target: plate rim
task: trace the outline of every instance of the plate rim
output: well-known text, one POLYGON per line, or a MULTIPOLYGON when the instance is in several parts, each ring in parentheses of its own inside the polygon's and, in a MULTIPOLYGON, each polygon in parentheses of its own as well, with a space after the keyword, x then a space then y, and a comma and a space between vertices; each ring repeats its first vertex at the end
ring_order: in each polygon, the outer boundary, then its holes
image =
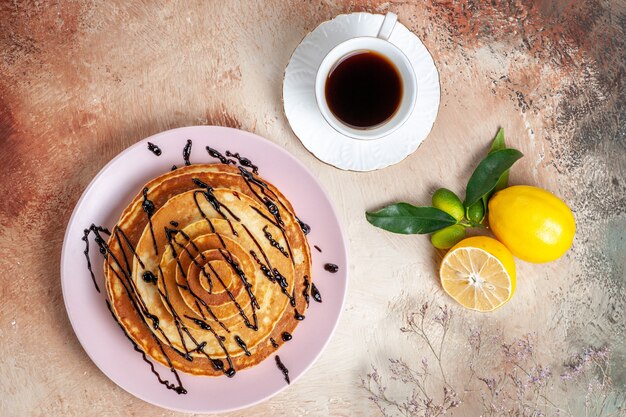
MULTIPOLYGON (((65 227, 60 259, 60 277, 64 307, 73 332, 83 350, 96 368, 118 387, 136 398, 161 408, 184 413, 220 413, 237 411, 249 408, 269 400, 285 390, 296 382, 309 371, 327 348, 336 331, 345 309, 349 283, 349 267, 350 263, 348 246, 349 242, 346 235, 345 229, 341 223, 337 208, 322 185, 317 178, 301 161, 284 148, 268 139, 255 133, 240 129, 216 125, 189 125, 158 132, 154 134, 143 138, 122 150, 105 164, 91 180, 82 192, 65 227), (252 402, 226 408, 207 410, 192 410, 188 408, 180 408, 157 403, 140 393, 132 392, 121 385, 99 366, 85 346, 83 339, 77 331, 77 326, 71 315, 68 304, 65 274, 65 259, 68 254, 69 231, 84 202, 87 195, 111 165, 133 149, 143 145, 160 136, 173 134, 191 128, 212 131, 226 130, 249 136, 282 153, 293 160, 305 173, 311 177, 328 203, 332 216, 336 219, 343 246, 343 254, 346 263, 345 268, 344 289, 341 295, 341 301, 339 311, 332 326, 332 328, 322 346, 300 373, 291 379, 291 384, 281 385, 279 389, 267 395, 252 402)), ((182 373, 190 377, 203 377, 182 373)), ((107 299, 106 291, 103 297, 107 299)), ((270 359, 269 355, 264 361, 270 359)))

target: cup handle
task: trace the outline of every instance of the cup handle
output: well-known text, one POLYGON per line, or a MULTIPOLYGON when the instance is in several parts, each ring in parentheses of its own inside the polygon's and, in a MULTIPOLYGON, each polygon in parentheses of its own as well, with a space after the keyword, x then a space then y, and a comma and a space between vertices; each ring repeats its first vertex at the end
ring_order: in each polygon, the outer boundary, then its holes
POLYGON ((379 30, 377 37, 384 40, 388 40, 392 33, 397 21, 397 15, 389 11, 385 16, 382 24, 379 30))

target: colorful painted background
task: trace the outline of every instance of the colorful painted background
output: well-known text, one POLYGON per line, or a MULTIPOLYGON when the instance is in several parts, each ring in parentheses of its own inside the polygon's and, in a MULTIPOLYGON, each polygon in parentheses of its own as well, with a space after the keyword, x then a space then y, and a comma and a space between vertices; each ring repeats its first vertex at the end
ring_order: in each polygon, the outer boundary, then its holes
POLYGON ((113 156, 142 138, 172 127, 212 123, 252 131, 281 145, 306 164, 322 182, 338 209, 349 239, 351 258, 349 296, 338 330, 326 352, 304 377, 273 399, 252 409, 230 415, 289 416, 438 416, 600 416, 625 415, 626 387, 626 4, 623 0, 363 1, 18 1, 2 1, 0 8, 0 416, 176 415, 136 400, 105 377, 87 357, 73 333, 64 309, 59 278, 59 261, 64 230, 75 203, 90 180, 113 156), (321 163, 306 151, 288 127, 281 105, 282 74, 292 51, 306 34, 328 18, 351 11, 392 12, 427 45, 439 69, 442 91, 441 109, 432 133, 413 155, 393 167, 370 173, 343 172, 321 163), (518 290, 513 300, 498 312, 483 315, 463 310, 444 294, 436 278, 440 257, 425 237, 390 235, 366 223, 363 212, 397 200, 425 204, 440 185, 462 193, 465 182, 499 127, 504 127, 508 144, 526 155, 512 170, 511 183, 542 186, 562 197, 573 209, 579 229, 572 249, 564 258, 547 265, 518 264, 518 290))

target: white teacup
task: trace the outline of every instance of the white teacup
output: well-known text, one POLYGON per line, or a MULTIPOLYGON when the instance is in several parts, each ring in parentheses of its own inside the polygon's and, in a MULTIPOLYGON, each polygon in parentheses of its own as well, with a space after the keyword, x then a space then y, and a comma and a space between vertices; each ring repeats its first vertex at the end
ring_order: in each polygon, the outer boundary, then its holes
POLYGON ((339 44, 328 53, 318 68, 315 84, 315 92, 317 104, 321 113, 327 122, 336 130, 342 134, 356 139, 367 140, 377 139, 390 134, 404 124, 413 111, 417 94, 417 84, 414 71, 410 62, 403 52, 397 47, 388 41, 397 21, 397 16, 389 12, 385 17, 377 37, 366 36, 353 38, 339 44), (345 123, 336 117, 330 109, 326 99, 325 86, 328 76, 334 69, 346 57, 359 52, 360 51, 371 51, 383 56, 394 65, 400 76, 402 84, 402 95, 398 106, 394 114, 381 124, 364 128, 356 128, 345 123))

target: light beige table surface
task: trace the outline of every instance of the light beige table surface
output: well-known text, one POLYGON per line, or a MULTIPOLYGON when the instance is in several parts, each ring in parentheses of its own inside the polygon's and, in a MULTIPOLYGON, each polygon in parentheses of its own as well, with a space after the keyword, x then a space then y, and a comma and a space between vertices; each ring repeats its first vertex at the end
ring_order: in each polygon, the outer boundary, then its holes
POLYGON ((616 415, 626 392, 626 291, 625 276, 626 194, 625 5, 623 1, 367 1, 173 1, 95 2, 86 0, 45 2, 3 1, 0 17, 0 416, 176 416, 133 397, 105 377, 88 358, 74 335, 65 312, 58 273, 62 236, 72 210, 87 183, 113 156, 140 139, 163 130, 186 125, 211 124, 240 128, 262 135, 288 150, 315 174, 338 209, 350 245, 349 292, 339 327, 326 351, 306 375, 272 400, 232 416, 366 416, 387 415, 453 415, 457 416, 550 415, 616 415), (393 167, 370 173, 344 172, 324 164, 308 153, 292 133, 281 109, 282 72, 299 41, 320 23, 342 12, 359 11, 393 12, 423 40, 435 59, 441 77, 441 108, 432 133, 414 154, 393 167), (526 155, 512 170, 511 182, 541 186, 563 197, 574 211, 579 229, 572 250, 559 261, 541 266, 518 262, 518 291, 510 303, 495 313, 480 315, 460 308, 440 290, 436 269, 441 257, 423 236, 395 236, 374 228, 365 221, 364 211, 397 200, 426 204, 435 188, 443 185, 463 195, 465 182, 500 125, 505 128, 508 143, 526 155), (430 303, 422 328, 419 316, 423 303, 430 303), (457 394, 444 400, 444 386, 457 394), (439 362, 423 336, 432 344, 439 362))

